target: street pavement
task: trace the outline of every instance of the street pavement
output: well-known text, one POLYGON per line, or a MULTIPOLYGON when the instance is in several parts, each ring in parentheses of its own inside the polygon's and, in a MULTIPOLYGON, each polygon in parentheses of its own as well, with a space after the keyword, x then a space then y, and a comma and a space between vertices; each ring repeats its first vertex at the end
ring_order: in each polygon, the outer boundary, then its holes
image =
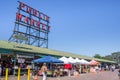
MULTIPOLYGON (((118 70, 113 71, 115 72, 107 71, 106 71, 95 73, 90 73, 84 74, 80 74, 80 76, 70 76, 56 77, 47 77, 47 80, 120 80, 118 77, 118 70)), ((17 77, 18 76, 11 76, 7 79, 10 80, 18 80, 17 77)), ((25 76, 21 76, 21 79, 19 80, 27 80, 27 75, 25 76)), ((42 76, 41 78, 40 76, 38 80, 42 80, 42 76)), ((1 78, 1 80, 5 80, 5 76, 4 78, 1 78)), ((32 78, 29 80, 34 80, 32 78)))

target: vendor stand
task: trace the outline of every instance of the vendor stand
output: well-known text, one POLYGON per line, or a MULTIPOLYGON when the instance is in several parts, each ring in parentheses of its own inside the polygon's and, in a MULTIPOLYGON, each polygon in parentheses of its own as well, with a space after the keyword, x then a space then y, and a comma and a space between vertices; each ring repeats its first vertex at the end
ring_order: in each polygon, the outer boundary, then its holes
POLYGON ((48 75, 53 76, 53 71, 54 69, 52 67, 53 64, 58 63, 62 63, 64 62, 54 57, 50 56, 46 56, 44 57, 39 59, 33 60, 33 63, 45 63, 50 64, 49 67, 50 67, 48 71, 47 72, 48 75))

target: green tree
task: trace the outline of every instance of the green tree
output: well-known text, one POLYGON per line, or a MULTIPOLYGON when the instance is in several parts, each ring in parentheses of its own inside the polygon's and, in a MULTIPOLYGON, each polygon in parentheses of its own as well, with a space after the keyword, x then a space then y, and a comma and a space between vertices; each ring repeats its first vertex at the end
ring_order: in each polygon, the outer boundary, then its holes
POLYGON ((110 60, 112 61, 112 58, 106 57, 102 56, 104 57, 101 57, 101 59, 110 60))
POLYGON ((95 53, 94 58, 99 58, 100 59, 101 58, 100 54, 96 54, 95 53))
POLYGON ((102 56, 99 54, 95 54, 94 57, 95 58, 103 59, 108 60, 112 60, 112 59, 108 57, 102 56))

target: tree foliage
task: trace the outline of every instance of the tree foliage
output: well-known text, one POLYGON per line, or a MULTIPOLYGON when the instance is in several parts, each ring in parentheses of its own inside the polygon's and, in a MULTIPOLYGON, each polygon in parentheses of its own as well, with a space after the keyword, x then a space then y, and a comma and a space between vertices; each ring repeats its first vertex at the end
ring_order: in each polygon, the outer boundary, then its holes
POLYGON ((96 54, 95 53, 94 58, 101 58, 100 54, 96 54))
POLYGON ((103 59, 108 60, 113 60, 111 58, 104 56, 99 55, 101 54, 95 54, 94 57, 95 58, 103 59))

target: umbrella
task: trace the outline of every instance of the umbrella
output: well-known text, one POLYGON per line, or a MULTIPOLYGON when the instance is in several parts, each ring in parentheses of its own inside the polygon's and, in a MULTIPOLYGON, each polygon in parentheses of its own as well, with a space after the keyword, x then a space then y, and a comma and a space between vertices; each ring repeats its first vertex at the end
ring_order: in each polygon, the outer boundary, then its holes
POLYGON ((90 65, 100 65, 100 62, 94 61, 96 60, 91 60, 90 63, 90 65))
POLYGON ((45 57, 34 60, 33 61, 33 62, 38 63, 62 63, 64 62, 54 57, 50 56, 45 56, 45 57))

